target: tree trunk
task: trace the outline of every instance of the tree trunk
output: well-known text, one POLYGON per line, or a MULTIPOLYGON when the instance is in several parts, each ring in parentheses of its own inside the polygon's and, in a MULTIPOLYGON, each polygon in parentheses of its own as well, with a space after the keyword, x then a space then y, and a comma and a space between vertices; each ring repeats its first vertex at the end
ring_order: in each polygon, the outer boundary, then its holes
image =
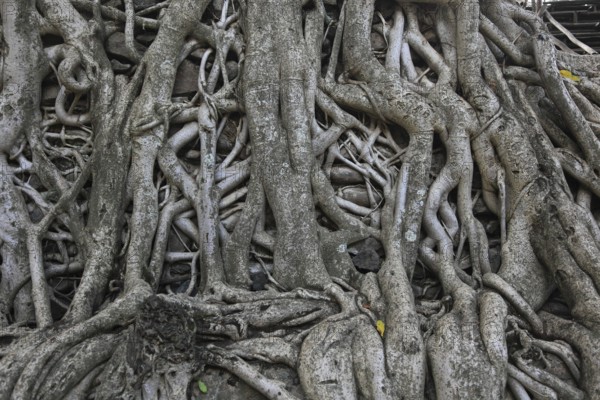
POLYGON ((549 35, 540 16, 507 0, 448 2, 444 1, 308 0, 110 0, 5 0, 2 6, 2 90, 0 97, 0 400, 114 398, 347 399, 600 398, 600 292, 600 233, 598 211, 600 192, 600 56, 577 55, 549 35))

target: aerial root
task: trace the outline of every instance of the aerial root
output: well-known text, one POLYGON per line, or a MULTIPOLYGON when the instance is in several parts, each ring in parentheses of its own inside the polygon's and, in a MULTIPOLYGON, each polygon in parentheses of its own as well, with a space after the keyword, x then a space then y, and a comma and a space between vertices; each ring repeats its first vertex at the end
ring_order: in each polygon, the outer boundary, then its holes
POLYGON ((35 397, 52 400, 57 398, 57 400, 66 398, 67 394, 81 382, 87 375, 96 371, 97 367, 101 365, 110 358, 117 347, 117 344, 123 339, 123 335, 106 334, 108 335, 98 335, 75 346, 63 353, 57 353, 53 358, 54 363, 50 362, 46 365, 50 371, 47 375, 39 377, 38 386, 35 390, 35 397))
POLYGON ((558 397, 555 391, 548 387, 540 383, 513 365, 509 364, 508 367, 508 376, 516 381, 531 392, 540 397, 549 400, 558 400, 558 397))
POLYGON ((581 364, 580 368, 581 374, 579 384, 585 393, 587 397, 591 399, 600 396, 600 369, 597 362, 600 356, 600 337, 598 333, 585 327, 576 321, 568 320, 558 317, 546 312, 540 312, 540 317, 544 323, 544 330, 546 335, 551 338, 564 340, 571 344, 578 352, 581 359, 581 364))
POLYGON ((499 275, 492 273, 488 273, 483 276, 483 284, 496 290, 502 294, 509 302, 531 325, 533 331, 539 334, 543 332, 543 325, 540 319, 527 301, 525 301, 521 295, 499 275))
POLYGON ((563 381, 554 375, 544 370, 528 364, 521 358, 517 356, 516 360, 516 364, 521 370, 525 372, 531 377, 554 390, 560 399, 575 400, 584 400, 584 392, 563 381))
MULTIPOLYGON (((45 367, 56 354, 62 354, 80 343, 101 333, 129 323, 136 314, 141 304, 148 294, 149 288, 144 284, 140 284, 129 293, 113 303, 108 307, 88 320, 73 325, 61 331, 55 331, 52 327, 25 338, 25 342, 17 341, 14 345, 17 351, 13 353, 22 359, 16 360, 9 356, 2 359, 0 365, 5 368, 8 363, 10 373, 4 375, 6 379, 0 393, 0 399, 19 398, 32 398, 40 383, 38 378, 44 374, 45 367), (25 345, 36 358, 22 357, 22 353, 17 350, 25 345), (13 365, 17 361, 17 368, 13 365)), ((91 342, 92 347, 97 342, 91 342)), ((65 377, 68 381, 71 377, 65 377)), ((87 361, 86 357, 82 356, 87 361)))
POLYGON ((244 361, 239 357, 229 351, 213 346, 208 346, 205 352, 201 357, 206 360, 205 362, 209 365, 215 366, 226 370, 243 380, 244 382, 270 400, 299 400, 288 391, 283 383, 276 380, 267 378, 254 367, 244 361))

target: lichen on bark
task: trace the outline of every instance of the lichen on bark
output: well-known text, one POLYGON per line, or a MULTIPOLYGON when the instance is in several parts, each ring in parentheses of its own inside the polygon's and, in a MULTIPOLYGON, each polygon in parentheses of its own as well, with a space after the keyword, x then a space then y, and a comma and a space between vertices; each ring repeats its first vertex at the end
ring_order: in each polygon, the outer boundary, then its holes
POLYGON ((579 56, 550 36, 541 17, 512 1, 246 0, 5 0, 2 6, 2 88, 0 102, 0 399, 159 398, 322 399, 599 398, 600 368, 597 362, 600 342, 600 229, 598 225, 600 101, 600 60, 597 54, 579 56))

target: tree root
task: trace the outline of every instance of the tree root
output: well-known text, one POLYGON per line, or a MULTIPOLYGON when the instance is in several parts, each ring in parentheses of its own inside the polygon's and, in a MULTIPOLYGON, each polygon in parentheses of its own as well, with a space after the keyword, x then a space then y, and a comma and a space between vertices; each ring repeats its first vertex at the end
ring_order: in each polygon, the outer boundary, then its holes
MULTIPOLYGON (((370 0, 320 1, 169 0, 154 4, 136 1, 7 0, 2 12, 2 91, 0 95, 0 348, 0 398, 190 398, 207 388, 196 380, 219 369, 241 380, 240 397, 273 399, 562 398, 600 398, 599 342, 600 322, 600 230, 597 219, 600 101, 598 55, 582 56, 559 50, 536 14, 507 0, 394 3, 370 0)), ((219 389, 234 388, 215 374, 219 389)))

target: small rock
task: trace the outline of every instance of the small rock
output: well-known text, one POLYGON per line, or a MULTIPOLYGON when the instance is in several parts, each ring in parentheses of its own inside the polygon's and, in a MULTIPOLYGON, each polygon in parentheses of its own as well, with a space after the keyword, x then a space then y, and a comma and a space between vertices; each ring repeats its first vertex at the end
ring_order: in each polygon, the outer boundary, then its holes
POLYGON ((370 37, 371 41, 371 46, 373 51, 382 51, 386 49, 387 47, 384 37, 380 34, 376 32, 372 32, 370 37))
MULTIPOLYGON (((365 207, 370 207, 370 204, 368 192, 365 186, 353 186, 349 187, 346 187, 340 190, 341 197, 358 205, 365 207)), ((381 201, 381 197, 377 191, 373 191, 374 201, 378 203, 381 201)))
POLYGON ((217 141, 217 151, 224 154, 228 154, 234 146, 236 141, 237 135, 237 126, 236 121, 228 120, 224 128, 217 141))
MULTIPOLYGON (((265 285, 269 282, 268 280, 268 276, 265 272, 262 266, 257 262, 250 262, 249 269, 251 282, 251 291, 260 291, 265 289, 265 285)), ((265 265, 270 274, 272 272, 273 264, 265 264, 265 265)))
POLYGON ((489 213, 491 212, 487 207, 481 197, 479 197, 473 206, 473 213, 476 215, 480 214, 489 213))
POLYGON ((199 66, 185 59, 179 66, 175 80, 175 84, 173 90, 173 96, 191 95, 195 94, 198 90, 198 82, 199 66))
POLYGON ((30 207, 30 218, 33 223, 36 223, 42 220, 44 216, 44 213, 36 206, 32 207, 30 207))
POLYGON ((440 152, 437 152, 432 154, 431 168, 430 169, 431 173, 435 176, 439 175, 439 174, 446 163, 446 158, 444 154, 440 152))
POLYGON ((54 105, 56 97, 57 97, 59 90, 59 86, 56 84, 49 84, 47 85, 43 85, 42 90, 42 101, 44 105, 54 105))
POLYGON ((356 256, 352 257, 352 262, 356 268, 362 271, 375 272, 379 270, 381 266, 381 259, 378 253, 373 249, 367 249, 358 253, 356 256))
MULTIPOLYGON (((125 34, 122 32, 115 32, 107 39, 106 44, 106 50, 108 54, 115 56, 124 58, 131 61, 131 56, 129 51, 126 46, 125 41, 125 34)), ((141 54, 145 53, 146 47, 141 44, 134 41, 136 50, 141 54)))
POLYGON ((354 256, 360 253, 371 249, 377 252, 382 248, 382 244, 377 239, 370 237, 365 239, 351 244, 348 248, 349 254, 354 256))
POLYGON ((364 179, 360 173, 348 167, 344 166, 334 165, 331 169, 330 178, 333 183, 341 185, 348 185, 352 184, 363 183, 364 179))
POLYGON ((226 61, 225 65, 228 78, 230 81, 234 79, 238 76, 239 71, 239 67, 238 62, 230 60, 232 61, 226 61))
POLYGON ((193 248, 194 244, 188 236, 184 235, 175 235, 171 234, 173 235, 169 235, 168 244, 168 251, 173 252, 184 252, 189 250, 187 249, 193 248))
POLYGON ((490 263, 490 265, 492 272, 496 273, 499 269, 501 265, 502 261, 500 245, 496 247, 490 247, 488 251, 490 263))
POLYGON ((190 279, 171 284, 171 290, 176 294, 181 294, 186 292, 189 287, 190 283, 190 279))
POLYGON ((484 228, 487 234, 492 236, 496 236, 500 234, 500 224, 498 220, 491 220, 484 224, 484 228))
POLYGON ((137 35, 135 37, 136 41, 146 46, 149 46, 154 41, 156 37, 156 33, 152 32, 144 32, 137 35))

